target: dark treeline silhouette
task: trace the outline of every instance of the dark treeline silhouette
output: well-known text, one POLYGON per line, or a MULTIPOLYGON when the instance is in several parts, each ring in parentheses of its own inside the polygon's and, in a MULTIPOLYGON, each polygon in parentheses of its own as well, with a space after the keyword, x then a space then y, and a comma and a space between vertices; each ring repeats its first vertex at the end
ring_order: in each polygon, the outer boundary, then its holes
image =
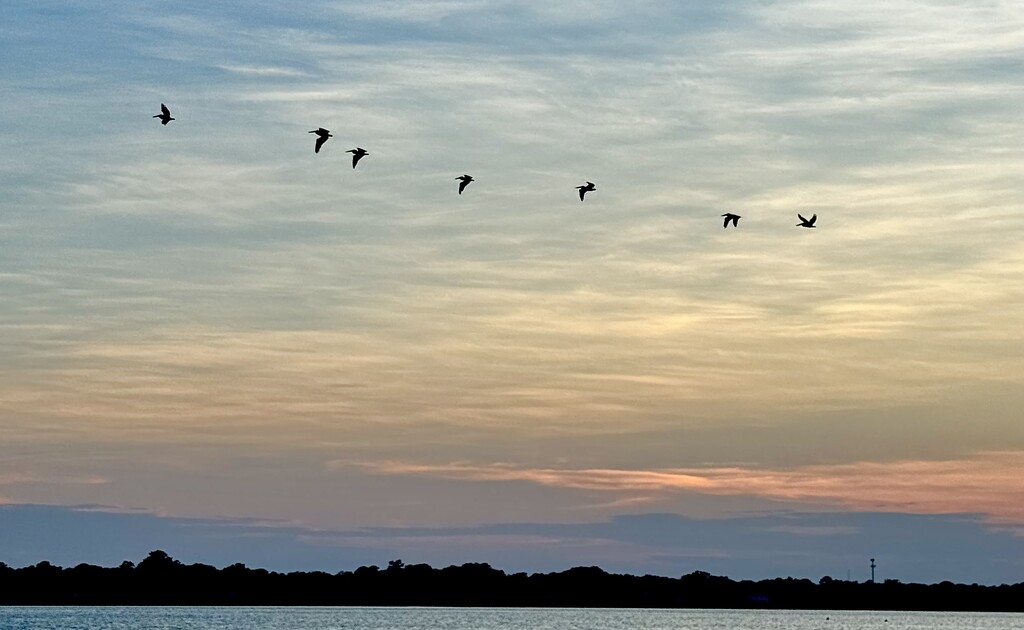
POLYGON ((277 573, 236 564, 220 569, 204 564, 185 565, 158 550, 136 565, 127 561, 113 569, 84 564, 65 569, 45 562, 16 570, 0 562, 0 605, 356 605, 399 606, 651 607, 917 610, 1024 611, 1024 584, 993 586, 954 584, 904 584, 892 579, 881 583, 843 581, 825 577, 817 582, 805 579, 781 578, 758 581, 736 581, 699 571, 678 578, 610 574, 596 567, 578 567, 558 573, 510 574, 479 563, 436 569, 424 564, 407 565, 396 559, 383 569, 372 566, 337 573, 311 572, 277 573))

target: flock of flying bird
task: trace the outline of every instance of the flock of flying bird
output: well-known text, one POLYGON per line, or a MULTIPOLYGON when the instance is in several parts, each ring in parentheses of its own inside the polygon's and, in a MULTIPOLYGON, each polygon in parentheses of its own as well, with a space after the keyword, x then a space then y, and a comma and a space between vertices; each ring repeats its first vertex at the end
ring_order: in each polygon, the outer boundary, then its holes
MULTIPOLYGON (((322 127, 307 132, 317 136, 314 147, 314 152, 318 154, 326 141, 333 136, 332 132, 322 127)), ((360 147, 346 151, 352 154, 352 168, 355 169, 359 161, 370 153, 360 147)), ((176 118, 171 117, 170 112, 166 105, 161 103, 161 113, 152 117, 160 119, 163 126, 176 118)), ((588 180, 584 185, 576 186, 581 201, 583 201, 587 192, 596 191, 596 185, 588 180)), ((738 222, 741 216, 733 213, 725 213, 720 216, 724 217, 723 227, 727 229, 731 221, 733 227, 738 227, 738 222)), ((799 222, 796 227, 813 228, 818 216, 814 214, 809 220, 798 213, 799 222)), ((454 178, 459 181, 458 194, 462 194, 469 183, 475 181, 469 174, 454 178)))

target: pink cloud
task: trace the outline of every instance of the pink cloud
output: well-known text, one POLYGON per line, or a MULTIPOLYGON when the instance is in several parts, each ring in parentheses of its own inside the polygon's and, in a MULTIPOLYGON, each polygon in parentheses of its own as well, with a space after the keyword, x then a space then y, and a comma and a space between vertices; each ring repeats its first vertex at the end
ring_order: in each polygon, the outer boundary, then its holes
POLYGON ((682 492, 693 492, 712 495, 743 495, 782 500, 836 504, 853 509, 933 514, 938 513, 979 513, 996 522, 1011 524, 1024 523, 1024 451, 979 452, 957 460, 910 460, 805 466, 789 468, 721 467, 656 469, 652 470, 531 468, 502 464, 477 465, 466 463, 436 465, 395 462, 373 463, 365 466, 384 474, 425 476, 475 481, 525 481, 545 486, 614 492, 630 497, 644 498, 682 492))

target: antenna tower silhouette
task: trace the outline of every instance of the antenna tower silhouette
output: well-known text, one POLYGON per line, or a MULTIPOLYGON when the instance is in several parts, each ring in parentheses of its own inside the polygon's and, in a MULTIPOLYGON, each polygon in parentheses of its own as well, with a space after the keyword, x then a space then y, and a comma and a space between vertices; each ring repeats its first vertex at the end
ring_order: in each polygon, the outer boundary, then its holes
POLYGON ((875 583, 875 570, 876 566, 875 559, 871 557, 870 561, 871 577, 871 583, 875 583))

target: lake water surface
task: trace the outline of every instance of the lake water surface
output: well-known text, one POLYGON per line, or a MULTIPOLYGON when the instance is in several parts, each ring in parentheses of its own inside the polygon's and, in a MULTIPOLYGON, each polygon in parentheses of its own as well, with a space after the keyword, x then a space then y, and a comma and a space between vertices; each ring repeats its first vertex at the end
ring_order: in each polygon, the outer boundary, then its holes
POLYGON ((887 612, 679 610, 471 608, 330 608, 308 607, 271 608, 183 607, 0 607, 0 628, 7 630, 343 630, 509 630, 513 629, 558 630, 865 630, 1019 630, 1024 629, 1024 614, 887 612))

